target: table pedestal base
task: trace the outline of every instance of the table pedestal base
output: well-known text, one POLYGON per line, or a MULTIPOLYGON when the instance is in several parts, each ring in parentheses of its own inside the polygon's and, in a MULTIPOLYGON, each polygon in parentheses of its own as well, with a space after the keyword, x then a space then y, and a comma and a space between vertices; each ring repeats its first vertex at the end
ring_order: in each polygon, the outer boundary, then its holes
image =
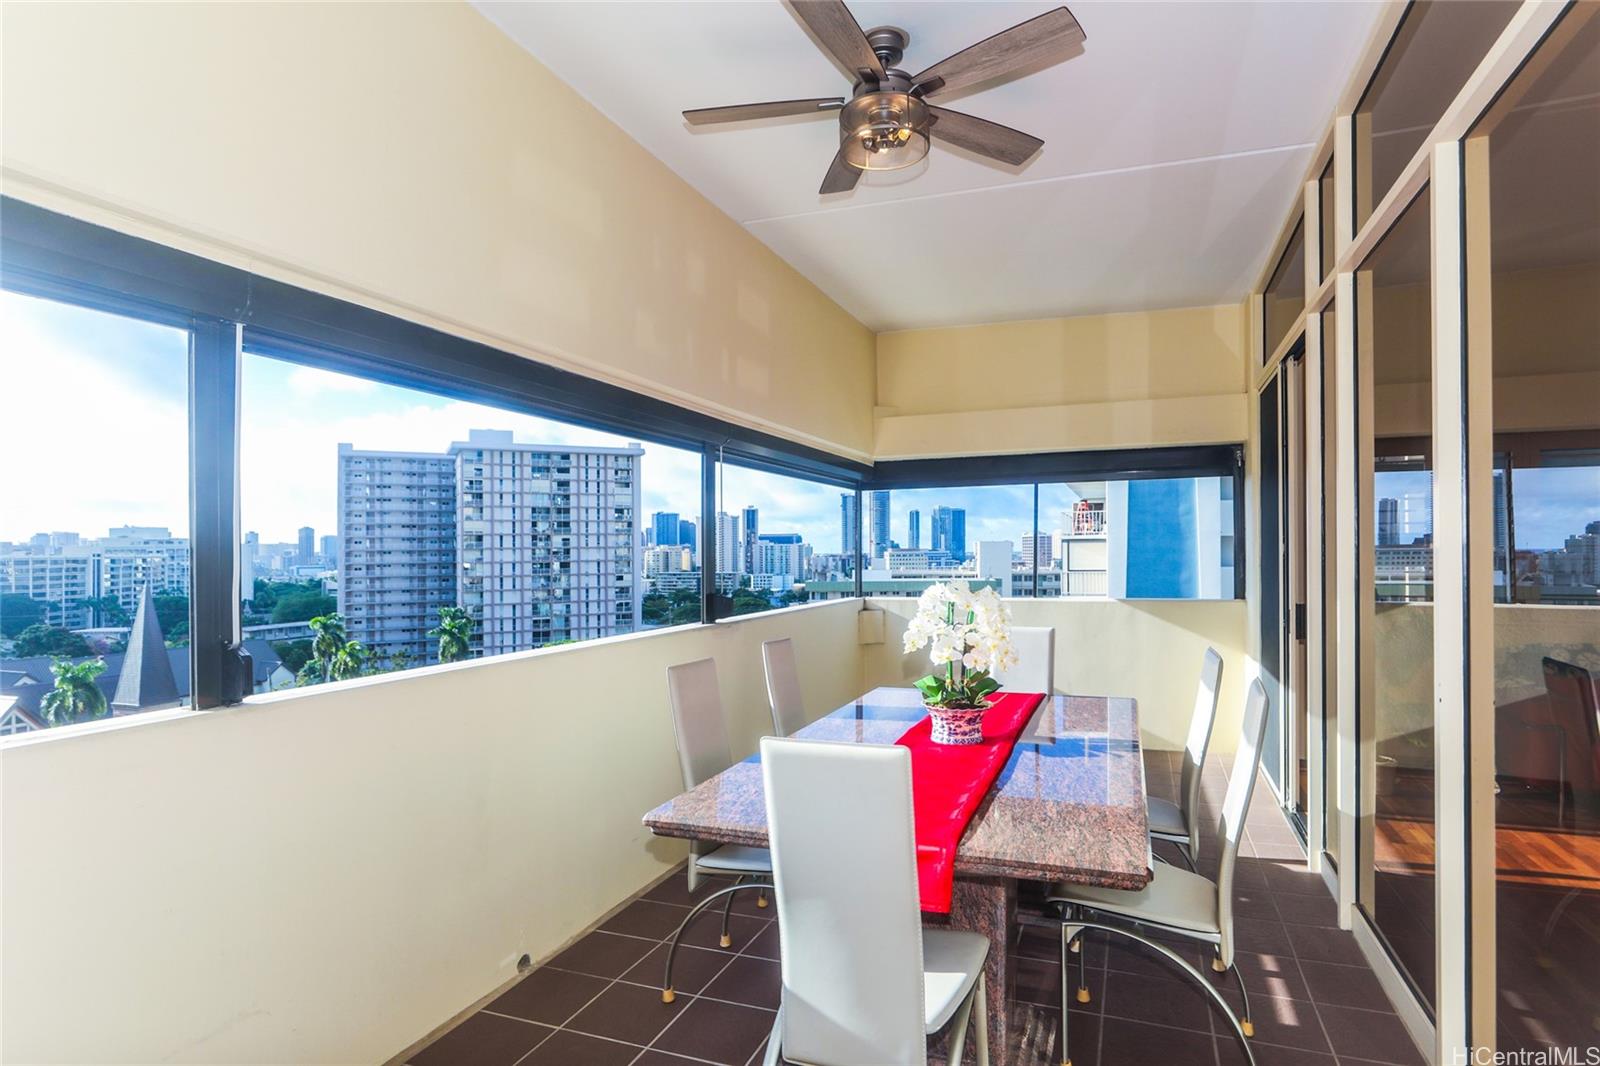
MULTIPOLYGON (((1015 961, 1009 937, 1014 933, 1017 901, 1017 883, 1010 879, 971 879, 957 878, 953 885, 952 908, 948 920, 936 923, 942 927, 969 930, 983 934, 991 942, 985 970, 991 1063, 995 1066, 1006 1064, 1012 1025, 1007 1008, 1015 970, 1015 961)), ((946 1066, 947 1036, 941 1035, 930 1047, 930 1066, 946 1066)), ((964 1063, 976 1063, 974 1034, 969 1033, 963 1058, 964 1063)))

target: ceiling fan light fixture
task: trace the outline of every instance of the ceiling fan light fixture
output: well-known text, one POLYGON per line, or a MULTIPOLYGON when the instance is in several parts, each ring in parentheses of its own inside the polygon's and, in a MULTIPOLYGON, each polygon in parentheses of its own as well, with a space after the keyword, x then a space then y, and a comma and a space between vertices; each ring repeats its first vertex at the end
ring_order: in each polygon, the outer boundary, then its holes
POLYGON ((841 138, 841 155, 848 164, 862 171, 881 171, 902 169, 918 163, 928 154, 931 113, 923 101, 909 92, 895 91, 876 91, 861 94, 845 105, 840 114, 841 138))

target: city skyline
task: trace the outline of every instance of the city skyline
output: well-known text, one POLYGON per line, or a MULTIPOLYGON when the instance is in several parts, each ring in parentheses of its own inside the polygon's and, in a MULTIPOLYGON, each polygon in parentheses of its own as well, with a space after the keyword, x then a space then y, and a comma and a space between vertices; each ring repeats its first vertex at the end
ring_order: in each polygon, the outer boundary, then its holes
MULTIPOLYGON (((0 371, 19 396, 48 396, 64 376, 74 381, 73 433, 61 433, 60 414, 49 404, 14 404, 0 425, 0 450, 22 456, 44 439, 52 442, 51 462, 7 464, 8 505, 0 511, 0 541, 22 542, 37 533, 64 530, 95 538, 121 525, 166 526, 177 537, 188 537, 187 416, 187 337, 177 329, 7 292, 0 294, 0 371), (66 470, 96 474, 97 492, 64 492, 61 474, 66 470), (126 431, 128 411, 140 412, 139 432, 126 431)), ((624 437, 249 354, 243 360, 241 395, 241 529, 258 532, 263 542, 292 543, 302 525, 336 533, 335 467, 338 442, 373 450, 442 451, 474 428, 511 429, 520 444, 623 446, 624 437)), ((728 466, 720 473, 721 509, 733 514, 755 505, 767 526, 801 533, 818 551, 837 549, 840 488, 728 466)), ((1600 465, 1517 469, 1517 547, 1552 550, 1600 516, 1600 465)), ((908 508, 922 511, 926 544, 932 506, 943 505, 967 511, 967 540, 1020 539, 1032 517, 1032 485, 896 491, 891 494, 890 539, 905 543, 908 508)), ((699 515, 699 454, 642 441, 642 508, 699 515)), ((1055 514, 1069 505, 1063 485, 1040 485, 1040 531, 1054 529, 1055 514)), ((1428 472, 1393 472, 1426 485, 1428 472)))

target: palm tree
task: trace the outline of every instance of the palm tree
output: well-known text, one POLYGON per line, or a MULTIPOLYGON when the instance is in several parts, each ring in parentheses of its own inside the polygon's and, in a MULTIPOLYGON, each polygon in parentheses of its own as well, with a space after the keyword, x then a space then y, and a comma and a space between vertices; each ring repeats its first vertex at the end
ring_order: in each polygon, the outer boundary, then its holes
POLYGON ((315 684, 361 676, 366 670, 371 654, 365 646, 349 638, 341 615, 336 613, 310 619, 308 624, 313 634, 310 660, 301 669, 297 677, 299 684, 315 684))
POLYGON ((105 662, 99 658, 77 662, 64 658, 57 658, 52 661, 51 670, 54 677, 54 687, 42 698, 40 706, 46 721, 52 726, 66 725, 81 719, 103 717, 108 711, 107 699, 95 681, 107 668, 105 662))
POLYGON ((457 662, 468 657, 473 624, 471 616, 466 609, 458 606, 439 607, 440 624, 429 632, 429 636, 438 638, 438 658, 441 663, 457 662))

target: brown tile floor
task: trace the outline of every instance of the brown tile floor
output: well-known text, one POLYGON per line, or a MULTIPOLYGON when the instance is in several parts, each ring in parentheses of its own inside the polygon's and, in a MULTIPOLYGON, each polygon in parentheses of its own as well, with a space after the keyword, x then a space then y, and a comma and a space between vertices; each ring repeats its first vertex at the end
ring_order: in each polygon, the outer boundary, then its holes
MULTIPOLYGON (((753 894, 736 896, 732 949, 720 949, 714 908, 690 930, 676 966, 677 1002, 665 1006, 658 995, 665 940, 691 903, 680 874, 641 895, 601 926, 410 1058, 411 1066, 665 1066, 696 1062, 740 1066, 759 1061, 779 997, 778 940, 772 909, 758 909, 753 894)), ((1336 928, 1334 906, 1320 878, 1305 871, 1295 840, 1265 788, 1258 789, 1235 875, 1241 966, 1250 988, 1256 1033, 1252 1046, 1259 1066, 1419 1065, 1423 1062, 1348 934, 1336 928)), ((1093 934, 1085 947, 1092 1001, 1072 1009, 1069 1029, 1073 1066, 1135 1066, 1148 1062, 1234 1066, 1245 1061, 1223 1017, 1166 963, 1139 946, 1093 934)), ((1013 1016, 1015 1035, 1007 1060, 1015 1066, 1060 1062, 1058 941, 1049 929, 1023 928, 1020 937, 1013 1016)), ((1172 752, 1147 752, 1149 790, 1175 798, 1178 765, 1172 752)), ((1208 815, 1226 789, 1226 773, 1220 762, 1202 778, 1208 815)), ((1169 942, 1210 976, 1204 946, 1169 942)), ((1203 839, 1201 871, 1215 876, 1216 842, 1203 839)), ((1211 975, 1232 1003, 1238 995, 1231 979, 1211 975)))

